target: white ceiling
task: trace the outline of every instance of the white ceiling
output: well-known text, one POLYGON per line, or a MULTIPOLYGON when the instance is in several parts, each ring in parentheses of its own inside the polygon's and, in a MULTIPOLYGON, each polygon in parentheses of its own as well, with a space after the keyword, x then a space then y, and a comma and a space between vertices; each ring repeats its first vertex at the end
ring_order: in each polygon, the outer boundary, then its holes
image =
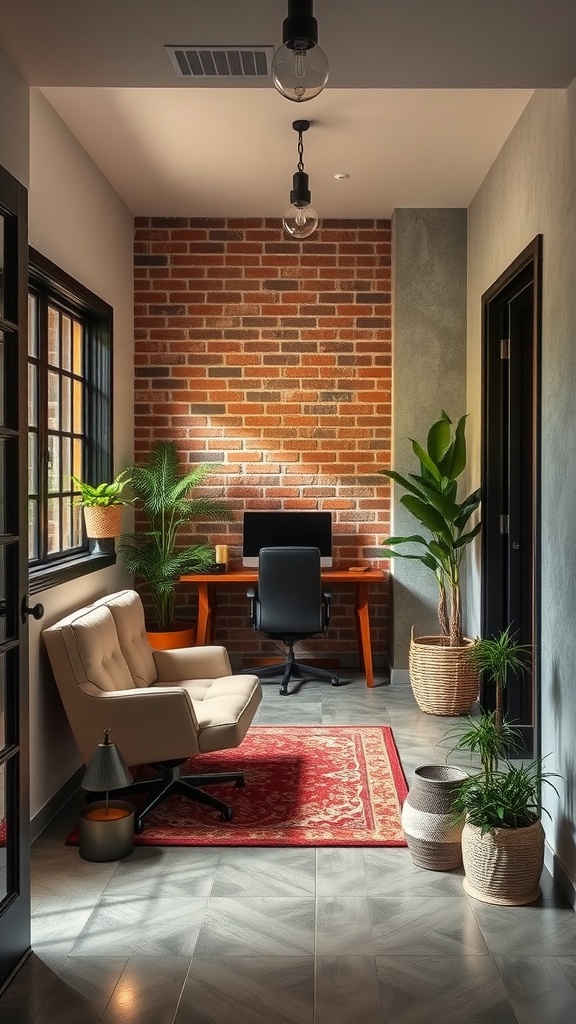
POLYGON ((208 86, 175 79, 164 45, 279 45, 286 0, 32 0, 0 0, 0 46, 30 84, 39 87, 135 214, 166 216, 280 216, 287 203, 297 156, 292 121, 300 116, 313 122, 305 138, 304 164, 310 175, 313 202, 321 217, 387 217, 396 206, 467 206, 535 88, 565 88, 576 75, 576 18, 573 0, 369 0, 315 0, 320 42, 330 61, 329 85, 319 97, 301 105, 286 101, 269 82, 211 82, 208 86), (338 171, 351 175, 347 181, 335 181, 338 171))

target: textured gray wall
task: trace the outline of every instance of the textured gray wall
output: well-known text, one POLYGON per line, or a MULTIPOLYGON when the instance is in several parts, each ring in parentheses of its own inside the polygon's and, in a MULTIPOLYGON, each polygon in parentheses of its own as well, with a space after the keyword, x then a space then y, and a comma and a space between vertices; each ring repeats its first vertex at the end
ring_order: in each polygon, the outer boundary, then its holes
MULTIPOLYGON (((394 326, 393 331, 393 427, 392 468, 405 474, 417 470, 418 464, 412 452, 409 438, 425 441, 430 426, 444 410, 454 421, 465 412, 466 334, 466 271, 467 211, 462 209, 401 209, 394 212, 392 220, 392 245, 394 272, 393 289, 394 326)), ((437 587, 433 574, 418 562, 396 559, 392 562, 393 582, 393 665, 397 670, 407 667, 409 638, 412 624, 419 635, 438 634, 437 605, 437 587)), ((398 502, 404 490, 393 484, 392 533, 401 535, 419 532, 417 522, 398 502)))
MULTIPOLYGON (((537 234, 543 234, 541 450, 541 715, 542 750, 548 770, 558 772, 562 778, 553 780, 560 791, 560 799, 545 785, 542 795, 553 820, 543 817, 549 847, 572 886, 572 897, 576 899, 576 796, 575 789, 576 681, 576 415, 576 81, 566 90, 537 91, 522 115, 482 185, 469 210, 469 256, 468 405, 474 452, 479 452, 481 336, 480 297, 537 234)), ((469 578, 472 596, 479 594, 478 578, 469 578)), ((479 454, 474 468, 478 478, 480 473, 479 454)))

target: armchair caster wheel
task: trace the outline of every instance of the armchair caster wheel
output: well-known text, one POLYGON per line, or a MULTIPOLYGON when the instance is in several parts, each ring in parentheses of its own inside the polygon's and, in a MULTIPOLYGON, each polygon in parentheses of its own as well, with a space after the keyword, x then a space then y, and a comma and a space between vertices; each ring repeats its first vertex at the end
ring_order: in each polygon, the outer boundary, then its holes
POLYGON ((282 687, 279 691, 279 695, 281 696, 285 696, 289 694, 288 693, 287 689, 283 688, 282 687))
POLYGON ((333 677, 331 680, 331 684, 333 687, 337 687, 341 685, 341 683, 338 677, 333 677))
POLYGON ((221 819, 228 822, 232 820, 233 816, 233 811, 231 807, 229 807, 222 811, 221 815, 221 819))

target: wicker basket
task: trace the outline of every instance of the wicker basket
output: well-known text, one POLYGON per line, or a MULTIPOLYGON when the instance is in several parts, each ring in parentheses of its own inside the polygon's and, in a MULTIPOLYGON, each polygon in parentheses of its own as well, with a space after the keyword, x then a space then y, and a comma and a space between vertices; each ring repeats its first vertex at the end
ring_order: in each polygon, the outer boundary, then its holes
POLYGON ((412 628, 409 656, 409 668, 410 680, 416 701, 421 710, 428 714, 443 716, 454 716, 468 713, 479 695, 479 681, 477 671, 468 658, 468 653, 474 641, 466 638, 463 647, 450 647, 448 637, 430 636, 415 637, 412 628))
POLYGON ((122 528, 122 521, 123 505, 120 504, 98 507, 84 507, 84 516, 87 536, 90 538, 108 538, 121 536, 122 528))
POLYGON ((530 826, 514 829, 494 829, 482 836, 479 827, 466 823, 462 832, 462 849, 465 877, 463 885, 467 894, 483 902, 502 905, 519 906, 534 902, 541 894, 539 882, 543 867, 544 853, 544 831, 541 823, 538 819, 530 826))

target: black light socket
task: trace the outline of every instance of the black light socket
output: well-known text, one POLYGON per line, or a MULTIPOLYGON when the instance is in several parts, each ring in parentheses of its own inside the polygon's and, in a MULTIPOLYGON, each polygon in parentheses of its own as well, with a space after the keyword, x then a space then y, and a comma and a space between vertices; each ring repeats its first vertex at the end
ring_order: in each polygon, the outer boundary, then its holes
POLYGON ((293 188, 290 193, 290 204, 299 207, 310 205, 311 201, 311 193, 309 189, 309 177, 307 173, 303 171, 296 171, 293 176, 293 188))
POLYGON ((318 29, 317 20, 313 17, 312 8, 312 0, 288 0, 288 16, 283 22, 283 32, 282 36, 283 44, 293 50, 298 43, 299 48, 310 49, 318 43, 318 29))

